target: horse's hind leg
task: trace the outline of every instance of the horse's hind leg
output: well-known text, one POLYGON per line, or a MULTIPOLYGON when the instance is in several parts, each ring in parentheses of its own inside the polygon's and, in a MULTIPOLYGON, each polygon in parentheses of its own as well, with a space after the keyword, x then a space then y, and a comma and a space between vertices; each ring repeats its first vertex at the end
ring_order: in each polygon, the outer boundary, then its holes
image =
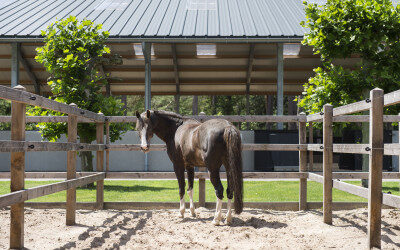
POLYGON ((185 209, 185 201, 184 197, 185 193, 185 186, 184 171, 184 167, 182 166, 178 166, 174 165, 174 169, 178 182, 179 187, 180 203, 180 213, 182 218, 184 217, 185 209))
POLYGON ((194 168, 192 167, 188 167, 186 168, 188 180, 188 190, 187 190, 190 200, 190 208, 191 214, 194 218, 196 216, 195 211, 195 207, 193 199, 193 192, 194 174, 194 168))
POLYGON ((210 172, 210 179, 212 184, 213 184, 216 194, 217 197, 216 208, 214 219, 212 223, 215 225, 219 225, 221 220, 222 210, 223 189, 223 187, 220 178, 219 172, 219 168, 215 168, 217 169, 211 169, 210 172))
MULTIPOLYGON (((228 200, 227 205, 226 223, 227 225, 231 224, 232 220, 232 208, 233 190, 233 185, 231 177, 231 174, 228 168, 226 172, 227 176, 227 189, 226 191, 228 200)), ((225 166, 227 166, 226 164, 225 166)))

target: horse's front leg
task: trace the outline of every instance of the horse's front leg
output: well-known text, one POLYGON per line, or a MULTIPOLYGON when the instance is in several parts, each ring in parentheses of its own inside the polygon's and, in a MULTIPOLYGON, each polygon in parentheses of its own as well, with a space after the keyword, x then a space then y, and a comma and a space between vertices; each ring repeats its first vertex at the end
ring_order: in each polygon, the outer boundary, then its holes
POLYGON ((188 166, 186 169, 187 173, 188 183, 188 190, 187 190, 190 200, 190 209, 192 217, 194 217, 196 216, 195 211, 195 207, 193 199, 193 192, 194 174, 194 167, 188 166))
POLYGON ((184 199, 185 193, 185 187, 184 170, 184 166, 179 164, 174 164, 174 169, 178 182, 179 187, 180 203, 180 213, 182 218, 184 218, 185 208, 185 197, 184 199))

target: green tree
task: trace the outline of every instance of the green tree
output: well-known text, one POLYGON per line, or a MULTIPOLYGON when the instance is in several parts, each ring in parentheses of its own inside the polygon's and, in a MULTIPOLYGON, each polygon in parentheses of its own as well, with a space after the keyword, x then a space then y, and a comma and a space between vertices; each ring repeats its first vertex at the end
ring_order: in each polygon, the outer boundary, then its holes
MULTIPOLYGON (((310 30, 304 37, 303 44, 313 46, 314 52, 321 55, 323 66, 315 69, 315 75, 304 86, 304 95, 299 104, 308 113, 320 112, 324 104, 329 103, 335 106, 339 106, 355 102, 367 98, 371 89, 378 87, 383 89, 387 93, 399 89, 400 79, 400 9, 392 4, 391 0, 327 0, 326 4, 322 5, 305 3, 306 21, 301 24, 310 30), (359 62, 350 68, 343 67, 337 63, 338 59, 347 59, 353 56, 359 56, 359 62)), ((363 134, 363 142, 368 143, 368 124, 364 123, 362 128, 363 134)), ((368 170, 368 157, 363 157, 363 169, 368 170)), ((386 113, 398 113, 398 109, 393 107, 386 109, 386 113)), ((367 185, 364 180, 363 185, 367 185)))
MULTIPOLYGON (((114 115, 116 116, 123 115, 123 105, 120 101, 113 97, 107 97, 102 94, 102 89, 107 82, 107 76, 100 75, 100 67, 106 64, 116 64, 121 62, 119 55, 110 55, 110 50, 105 44, 108 34, 106 31, 101 31, 101 25, 95 25, 92 21, 88 20, 78 21, 73 15, 67 18, 56 22, 48 26, 46 30, 41 32, 44 37, 44 46, 37 48, 37 54, 35 58, 38 62, 42 63, 50 76, 47 82, 51 89, 53 95, 51 98, 59 102, 70 104, 75 103, 78 107, 95 112, 100 112, 107 116, 114 115)), ((61 135, 67 133, 67 124, 63 123, 39 123, 38 127, 43 137, 51 141, 59 139, 61 135)), ((78 123, 78 135, 81 142, 86 143, 91 143, 96 137, 96 124, 78 123)), ((110 124, 110 137, 111 141, 118 140, 122 132, 128 129, 128 125, 120 124, 110 124)), ((93 171, 92 156, 91 152, 81 152, 82 171, 93 171)), ((62 115, 64 114, 38 108, 34 108, 30 110, 31 115, 62 115)))
POLYGON ((315 75, 304 86, 304 95, 299 104, 303 108, 309 113, 320 112, 325 103, 330 103, 335 106, 343 105, 364 99, 368 91, 376 87, 382 88, 386 93, 398 89, 400 81, 400 7, 394 7, 391 0, 327 0, 326 5, 306 4, 306 21, 301 24, 310 30, 304 37, 303 44, 313 47, 315 54, 320 54, 324 66, 315 69, 315 75), (350 68, 344 68, 337 63, 337 59, 347 59, 352 56, 359 56, 359 62, 350 68))

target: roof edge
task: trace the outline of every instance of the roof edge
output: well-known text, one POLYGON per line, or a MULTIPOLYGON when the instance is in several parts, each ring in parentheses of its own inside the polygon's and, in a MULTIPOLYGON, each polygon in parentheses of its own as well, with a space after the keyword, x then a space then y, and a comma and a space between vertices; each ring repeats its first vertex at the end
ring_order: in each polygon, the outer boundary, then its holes
MULTIPOLYGON (((109 42, 133 43, 142 42, 167 43, 299 43, 303 40, 303 36, 277 37, 231 37, 233 36, 225 37, 115 37, 111 36, 106 40, 109 42)), ((0 36, 0 43, 29 42, 43 42, 43 37, 38 36, 32 37, 26 36, 16 37, 12 37, 0 36)))

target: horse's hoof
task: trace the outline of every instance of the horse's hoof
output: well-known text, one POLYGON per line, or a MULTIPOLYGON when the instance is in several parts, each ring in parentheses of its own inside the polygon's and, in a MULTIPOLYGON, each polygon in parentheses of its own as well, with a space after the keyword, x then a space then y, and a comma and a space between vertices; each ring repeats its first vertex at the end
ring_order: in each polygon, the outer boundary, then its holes
POLYGON ((194 208, 190 208, 191 214, 192 217, 196 217, 195 208, 193 207, 194 208))
POLYGON ((231 225, 232 223, 232 217, 229 218, 228 216, 226 219, 226 223, 227 225, 231 225))
POLYGON ((216 226, 220 225, 220 221, 219 221, 215 219, 212 221, 212 224, 216 226))

